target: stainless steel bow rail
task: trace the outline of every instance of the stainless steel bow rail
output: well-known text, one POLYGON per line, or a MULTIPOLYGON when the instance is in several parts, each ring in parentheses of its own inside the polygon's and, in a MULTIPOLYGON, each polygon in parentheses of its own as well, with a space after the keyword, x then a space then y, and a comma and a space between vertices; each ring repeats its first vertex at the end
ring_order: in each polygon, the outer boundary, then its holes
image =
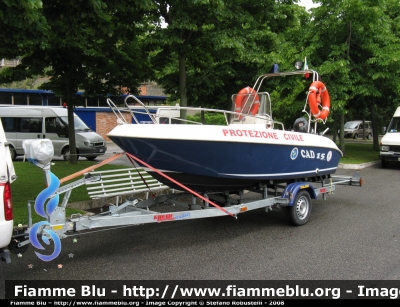
MULTIPOLYGON (((153 179, 152 186, 165 193, 140 200, 135 194, 151 189, 150 185, 146 186, 144 169, 140 169, 140 175, 132 179, 132 168, 127 169, 131 180, 143 180, 138 191, 131 185, 130 195, 120 205, 117 197, 116 202, 103 205, 103 211, 92 215, 75 214, 69 217, 66 216, 66 208, 72 190, 84 184, 89 188, 95 183, 102 185, 103 193, 97 194, 98 198, 114 196, 118 196, 118 191, 106 192, 109 187, 114 188, 115 184, 112 180, 107 182, 103 176, 114 173, 93 172, 93 166, 91 171, 82 171, 67 178, 72 178, 83 174, 82 178, 58 188, 48 199, 64 194, 63 200, 48 217, 47 222, 38 233, 38 237, 45 236, 50 240, 49 231, 54 232, 61 239, 83 232, 107 229, 112 229, 116 227, 136 225, 222 216, 231 216, 237 219, 239 214, 258 209, 262 209, 266 212, 276 210, 287 212, 290 224, 297 226, 306 224, 310 218, 312 206, 311 199, 316 199, 320 196, 324 200, 336 190, 338 185, 362 186, 362 179, 357 171, 351 176, 335 176, 316 182, 297 182, 271 187, 264 187, 248 190, 214 193, 200 195, 184 189, 180 190, 173 190, 153 179)), ((31 201, 28 201, 28 226, 14 235, 9 249, 16 253, 24 252, 30 242, 29 235, 32 225, 31 201)), ((44 170, 47 180, 50 168, 45 166, 44 170)), ((59 182, 66 182, 62 178, 59 182)))

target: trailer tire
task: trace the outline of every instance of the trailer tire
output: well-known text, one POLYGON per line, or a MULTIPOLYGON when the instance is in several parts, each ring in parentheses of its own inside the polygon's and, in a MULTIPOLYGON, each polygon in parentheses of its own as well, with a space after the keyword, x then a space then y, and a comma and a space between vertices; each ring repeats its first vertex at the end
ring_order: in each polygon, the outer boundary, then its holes
POLYGON ((292 224, 296 226, 300 226, 306 224, 308 221, 311 214, 312 206, 311 198, 310 195, 307 190, 301 190, 297 195, 294 203, 293 206, 291 206, 287 207, 287 211, 289 219, 292 224))
POLYGON ((13 253, 14 254, 21 254, 26 252, 29 246, 29 244, 23 245, 22 247, 18 247, 18 245, 21 241, 22 240, 16 238, 12 240, 8 246, 9 251, 13 253))

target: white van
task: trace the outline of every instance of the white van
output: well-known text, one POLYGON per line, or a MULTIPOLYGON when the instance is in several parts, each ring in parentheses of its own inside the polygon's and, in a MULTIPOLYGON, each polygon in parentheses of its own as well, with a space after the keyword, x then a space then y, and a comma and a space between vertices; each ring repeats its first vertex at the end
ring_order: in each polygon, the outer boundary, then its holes
MULTIPOLYGON (((53 144, 55 156, 63 156, 65 160, 69 160, 70 153, 68 131, 68 118, 67 109, 63 107, 29 106, 5 106, 0 108, 0 116, 7 139, 10 144, 10 150, 13 161, 18 155, 24 155, 24 151, 22 145, 22 141, 26 139, 45 138, 50 139, 53 144)), ((74 113, 74 119, 77 154, 90 160, 94 160, 98 155, 104 155, 107 149, 104 138, 92 130, 74 113)))
POLYGON ((7 141, 2 125, 0 120, 0 258, 6 260, 7 264, 11 262, 8 246, 11 240, 13 232, 13 210, 12 205, 11 184, 16 178, 16 176, 7 141))
POLYGON ((380 147, 381 145, 379 157, 380 158, 382 167, 386 167, 388 162, 392 161, 393 162, 400 162, 400 107, 398 107, 395 112, 393 116, 385 133, 380 142, 380 147))

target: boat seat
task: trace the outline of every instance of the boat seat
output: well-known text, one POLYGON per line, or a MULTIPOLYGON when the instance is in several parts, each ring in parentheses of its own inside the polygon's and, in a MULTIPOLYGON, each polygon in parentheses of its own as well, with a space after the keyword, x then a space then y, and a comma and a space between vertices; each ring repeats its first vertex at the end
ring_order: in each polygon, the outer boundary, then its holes
POLYGON ((295 122, 293 128, 294 131, 299 132, 307 133, 308 131, 308 121, 304 118, 297 118, 295 122))

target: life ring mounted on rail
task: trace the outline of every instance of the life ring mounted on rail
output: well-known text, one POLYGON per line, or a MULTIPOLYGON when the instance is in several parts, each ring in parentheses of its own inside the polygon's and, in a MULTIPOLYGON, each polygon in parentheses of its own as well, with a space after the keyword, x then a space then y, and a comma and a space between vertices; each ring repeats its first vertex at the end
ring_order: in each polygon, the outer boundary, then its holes
MULTIPOLYGON (((260 103, 259 97, 254 89, 248 86, 239 91, 235 99, 235 112, 242 113, 246 112, 245 110, 246 104, 250 104, 251 106, 249 111, 247 111, 247 114, 256 115, 258 111, 260 103)), ((243 118, 242 114, 239 118, 239 120, 243 118)))
POLYGON ((324 120, 328 117, 330 110, 330 100, 329 93, 325 85, 320 81, 315 81, 310 85, 308 98, 308 102, 311 112, 316 119, 324 120), (320 111, 319 104, 321 104, 322 108, 320 111))

